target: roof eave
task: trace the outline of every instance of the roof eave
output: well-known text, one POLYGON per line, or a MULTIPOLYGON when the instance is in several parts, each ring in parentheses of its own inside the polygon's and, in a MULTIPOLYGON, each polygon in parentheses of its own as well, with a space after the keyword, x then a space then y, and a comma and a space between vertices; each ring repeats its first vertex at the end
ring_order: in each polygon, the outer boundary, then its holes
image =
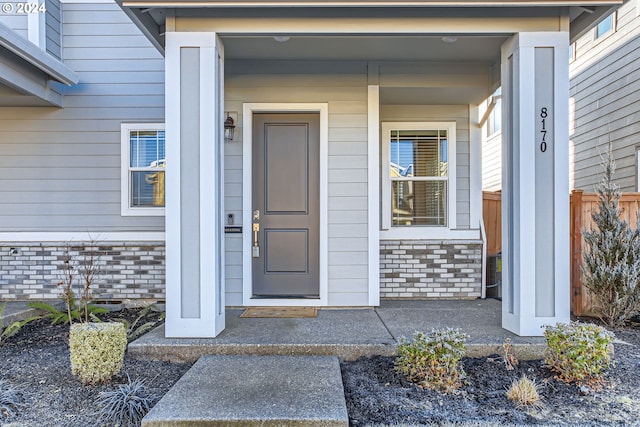
POLYGON ((52 79, 67 85, 77 84, 79 80, 79 76, 65 65, 16 33, 5 25, 0 22, 0 45, 18 57, 26 61, 33 66, 50 76, 52 79))

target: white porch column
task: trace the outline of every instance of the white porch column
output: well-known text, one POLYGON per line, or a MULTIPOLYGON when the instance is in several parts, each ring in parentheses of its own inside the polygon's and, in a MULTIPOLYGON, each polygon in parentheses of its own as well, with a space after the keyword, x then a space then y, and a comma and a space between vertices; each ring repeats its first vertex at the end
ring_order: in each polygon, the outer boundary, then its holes
POLYGON ((223 81, 223 48, 215 33, 183 33, 167 32, 166 37, 166 158, 166 304, 167 310, 166 337, 214 337, 224 329, 224 285, 223 182, 223 81))
POLYGON ((543 334, 543 325, 569 321, 570 312, 569 255, 569 210, 568 109, 569 89, 568 56, 569 32, 518 33, 502 46, 503 124, 503 205, 502 209, 503 227, 503 282, 502 327, 522 336, 538 336, 543 334))

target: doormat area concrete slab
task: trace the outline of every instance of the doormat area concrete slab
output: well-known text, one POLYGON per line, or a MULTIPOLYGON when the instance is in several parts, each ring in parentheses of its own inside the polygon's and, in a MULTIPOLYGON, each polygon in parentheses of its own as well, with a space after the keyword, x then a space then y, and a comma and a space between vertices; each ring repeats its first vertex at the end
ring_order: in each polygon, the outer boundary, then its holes
POLYGON ((348 427, 348 418, 338 357, 332 356, 248 356, 203 356, 193 366, 165 395, 142 420, 142 427, 215 426, 303 426, 348 427))
POLYGON ((313 318, 317 317, 317 309, 312 307, 251 307, 246 309, 239 317, 244 318, 313 318))

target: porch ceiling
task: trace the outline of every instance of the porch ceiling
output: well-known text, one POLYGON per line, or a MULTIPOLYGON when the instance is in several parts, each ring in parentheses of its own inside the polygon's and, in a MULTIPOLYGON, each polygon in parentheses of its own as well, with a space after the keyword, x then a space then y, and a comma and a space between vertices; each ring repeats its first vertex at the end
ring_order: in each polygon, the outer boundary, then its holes
POLYGON ((362 36, 344 37, 326 37, 292 36, 285 42, 277 42, 274 37, 230 36, 222 38, 225 48, 225 57, 229 59, 273 59, 298 60, 389 61, 467 62, 479 62, 491 64, 499 61, 500 47, 508 37, 502 36, 459 36, 455 42, 444 42, 441 35, 434 36, 410 37, 366 37, 362 36))
POLYGON ((490 67, 500 62, 500 49, 507 36, 458 36, 446 43, 441 36, 382 36, 290 36, 288 40, 279 42, 270 36, 222 36, 229 73, 281 73, 283 68, 292 73, 321 74, 367 73, 367 66, 377 68, 379 75, 380 101, 384 104, 478 104, 489 95, 491 84, 490 67))

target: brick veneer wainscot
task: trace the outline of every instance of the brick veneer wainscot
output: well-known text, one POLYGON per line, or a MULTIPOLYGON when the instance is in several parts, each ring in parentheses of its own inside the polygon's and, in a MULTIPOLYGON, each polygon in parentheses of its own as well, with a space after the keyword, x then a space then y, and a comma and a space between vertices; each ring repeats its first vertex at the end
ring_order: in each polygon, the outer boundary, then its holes
MULTIPOLYGON (((93 288, 93 298, 114 300, 137 299, 161 300, 165 299, 165 242, 97 242, 100 253, 100 273, 93 288)), ((88 250, 87 243, 73 242, 68 245, 64 242, 27 243, 21 242, 3 242, 0 246, 0 300, 58 299, 62 290, 57 284, 62 278, 60 267, 64 262, 67 249, 72 257, 82 257, 81 252, 88 250)), ((76 282, 76 290, 81 285, 76 282)))
POLYGON ((481 297, 482 253, 482 241, 476 240, 383 240, 380 243, 380 274, 381 298, 396 299, 468 299, 481 297))

